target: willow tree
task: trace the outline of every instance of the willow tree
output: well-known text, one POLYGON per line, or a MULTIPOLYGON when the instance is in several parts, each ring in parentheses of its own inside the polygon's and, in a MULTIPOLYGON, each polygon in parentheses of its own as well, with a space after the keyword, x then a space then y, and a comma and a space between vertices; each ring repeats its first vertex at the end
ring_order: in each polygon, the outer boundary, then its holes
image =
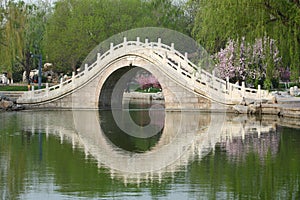
POLYGON ((45 13, 44 11, 40 12, 39 8, 35 5, 31 4, 27 4, 22 1, 17 2, 9 1, 4 7, 5 11, 3 17, 3 30, 1 46, 1 51, 0 64, 7 73, 11 78, 13 73, 21 74, 24 69, 27 73, 27 78, 29 81, 29 73, 32 67, 32 54, 41 54, 41 43, 43 36, 43 17, 45 13))
POLYGON ((238 0, 224 0, 220 1, 208 0, 199 0, 198 9, 193 30, 193 35, 200 44, 204 45, 207 50, 211 53, 215 53, 225 46, 229 38, 230 39, 236 40, 245 37, 248 43, 254 43, 257 38, 269 37, 276 40, 283 62, 283 67, 287 67, 291 68, 293 76, 293 80, 297 79, 299 75, 300 51, 300 9, 299 0, 238 0))
MULTIPOLYGON (((3 45, 5 45, 4 41, 3 43, 4 37, 4 33, 3 35, 4 31, 4 6, 1 0, 0 2, 0 52, 3 52, 3 45)), ((1 63, 0 66, 0 73, 5 70, 3 65, 1 63)), ((0 53, 0 60, 3 60, 4 55, 2 54, 4 53, 0 53)))

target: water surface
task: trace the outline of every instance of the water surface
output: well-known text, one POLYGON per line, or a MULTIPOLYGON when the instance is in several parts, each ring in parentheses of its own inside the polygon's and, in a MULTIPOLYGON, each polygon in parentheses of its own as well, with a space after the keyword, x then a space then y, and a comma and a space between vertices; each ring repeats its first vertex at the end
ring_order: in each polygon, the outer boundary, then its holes
MULTIPOLYGON (((193 112, 165 112, 163 121, 159 120, 153 122, 154 126, 163 126, 160 131, 148 138, 140 138, 129 135, 117 127, 113 119, 111 111, 27 111, 19 112, 0 113, 0 193, 1 199, 155 199, 300 199, 300 132, 298 120, 286 119, 271 116, 255 117, 193 112)), ((149 116, 144 110, 131 112, 132 117, 136 123, 142 126, 147 126, 150 122, 149 116)))

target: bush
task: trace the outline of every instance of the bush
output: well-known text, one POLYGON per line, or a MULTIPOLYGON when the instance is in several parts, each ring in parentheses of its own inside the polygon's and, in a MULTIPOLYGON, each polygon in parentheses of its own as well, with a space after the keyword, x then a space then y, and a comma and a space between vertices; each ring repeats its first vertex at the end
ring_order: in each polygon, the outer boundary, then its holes
MULTIPOLYGON (((21 86, 7 85, 1 86, 0 84, 0 91, 28 91, 28 87, 26 86, 21 86)), ((34 86, 35 88, 36 91, 38 88, 38 86, 34 86)), ((44 88, 43 85, 42 88, 44 88)))

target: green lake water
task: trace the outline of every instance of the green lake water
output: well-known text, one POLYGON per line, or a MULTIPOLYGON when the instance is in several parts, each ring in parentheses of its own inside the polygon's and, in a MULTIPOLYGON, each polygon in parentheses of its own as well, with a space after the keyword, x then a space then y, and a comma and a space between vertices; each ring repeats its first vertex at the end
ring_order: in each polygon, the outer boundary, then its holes
POLYGON ((300 199, 300 125, 297 119, 285 119, 274 116, 265 116, 259 117, 218 113, 184 112, 168 112, 154 111, 149 115, 147 110, 135 110, 117 112, 126 128, 132 125, 123 118, 123 112, 129 112, 134 122, 143 128, 136 134, 126 133, 114 120, 114 114, 110 111, 40 111, 6 112, 0 113, 0 199, 136 199, 300 199), (156 130, 153 134, 150 130, 156 130))

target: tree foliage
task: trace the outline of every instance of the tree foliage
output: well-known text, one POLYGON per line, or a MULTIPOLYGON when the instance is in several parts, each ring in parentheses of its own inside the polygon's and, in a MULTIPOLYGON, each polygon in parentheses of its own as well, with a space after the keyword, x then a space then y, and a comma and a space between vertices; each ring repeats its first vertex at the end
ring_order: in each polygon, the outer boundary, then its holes
POLYGON ((1 47, 0 64, 2 71, 8 72, 9 76, 16 72, 22 73, 24 69, 27 73, 27 79, 29 75, 29 72, 32 67, 33 60, 31 56, 33 54, 42 54, 41 43, 43 38, 44 30, 44 22, 45 10, 42 10, 34 4, 27 4, 23 1, 13 2, 15 1, 10 1, 3 6, 2 25, 2 34, 1 47))
POLYGON ((57 70, 62 72, 75 71, 80 65, 83 60, 94 47, 104 40, 113 35, 133 28, 151 26, 158 26, 176 29, 182 32, 186 31, 184 13, 181 7, 174 5, 171 0, 153 0, 149 1, 137 0, 61 0, 55 3, 54 11, 47 24, 44 47, 49 62, 53 62, 57 70))
POLYGON ((250 1, 246 0, 242 0, 238 1, 234 0, 225 0, 221 1, 207 0, 199 0, 197 16, 196 15, 193 31, 193 35, 200 44, 204 45, 207 50, 211 53, 216 53, 222 48, 224 48, 229 38, 235 40, 245 37, 248 42, 254 44, 258 38, 270 37, 276 41, 283 61, 283 67, 290 67, 293 75, 292 79, 295 80, 299 77, 300 49, 300 8, 298 0, 254 0, 250 1))
POLYGON ((52 62, 54 65, 54 70, 60 72, 74 71, 81 63, 89 52, 102 41, 115 34, 133 28, 151 26, 160 26, 178 30, 187 34, 189 33, 187 26, 188 21, 182 5, 172 0, 59 0, 52 4, 47 1, 35 1, 35 4, 30 4, 20 0, 18 1, 1 1, 0 6, 0 70, 12 73, 20 72, 25 69, 28 73, 33 68, 35 59, 30 56, 33 54, 42 54, 45 62, 52 62))
POLYGON ((219 52, 214 55, 215 60, 217 64, 216 72, 219 77, 223 79, 229 78, 231 82, 239 82, 246 81, 248 84, 248 86, 257 86, 258 84, 263 85, 267 88, 279 86, 277 81, 281 75, 279 72, 286 73, 281 68, 281 58, 279 55, 279 51, 274 40, 267 37, 256 39, 253 45, 245 42, 245 38, 242 38, 241 41, 237 40, 229 40, 225 48, 220 50, 219 52))

